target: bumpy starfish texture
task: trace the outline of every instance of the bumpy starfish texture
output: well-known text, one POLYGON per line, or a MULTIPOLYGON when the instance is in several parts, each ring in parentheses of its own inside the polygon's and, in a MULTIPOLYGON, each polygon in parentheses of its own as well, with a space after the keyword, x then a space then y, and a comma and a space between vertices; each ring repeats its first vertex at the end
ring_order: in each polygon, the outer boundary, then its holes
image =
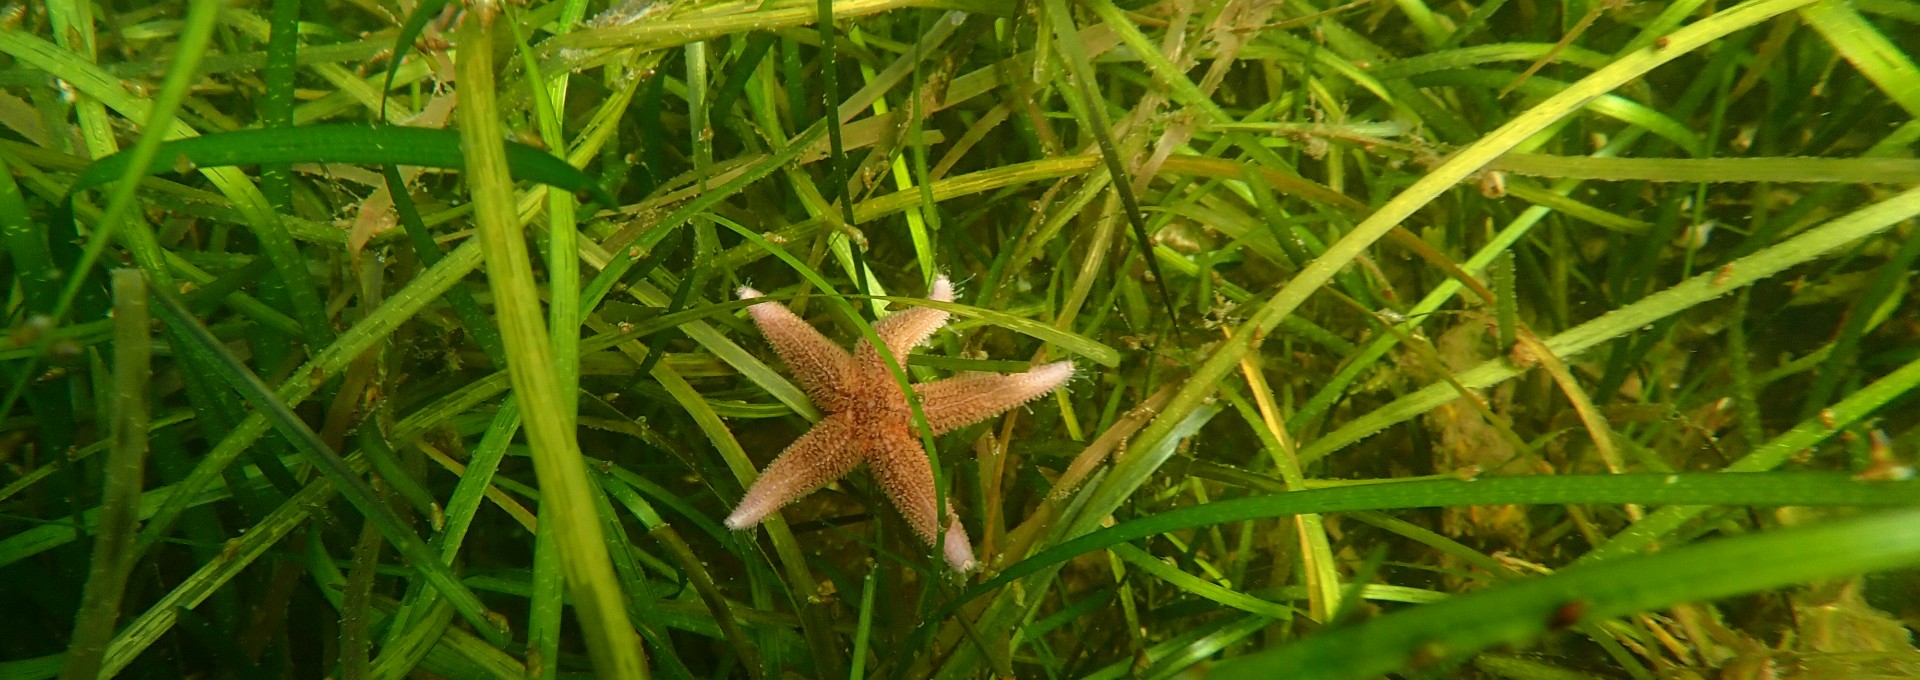
MULTIPOLYGON (((864 461, 890 500, 924 541, 933 546, 938 528, 935 484, 929 459, 914 428, 907 397, 877 351, 863 339, 850 355, 780 303, 768 301, 748 306, 749 313, 807 394, 828 415, 781 453, 758 478, 725 523, 734 530, 752 527, 784 506, 840 478, 864 461)), ((1046 364, 1018 374, 975 374, 913 385, 932 435, 938 435, 991 417, 1058 389, 1074 375, 1071 361, 1046 364)), ((949 313, 922 306, 891 314, 873 327, 897 361, 947 323, 949 313)), ((971 544, 948 498, 948 526, 941 545, 944 558, 956 571, 970 571, 975 565, 971 544)), ((941 275, 930 292, 929 299, 946 303, 954 300, 951 282, 941 275)), ((761 292, 744 286, 737 293, 742 300, 762 297, 761 292)))

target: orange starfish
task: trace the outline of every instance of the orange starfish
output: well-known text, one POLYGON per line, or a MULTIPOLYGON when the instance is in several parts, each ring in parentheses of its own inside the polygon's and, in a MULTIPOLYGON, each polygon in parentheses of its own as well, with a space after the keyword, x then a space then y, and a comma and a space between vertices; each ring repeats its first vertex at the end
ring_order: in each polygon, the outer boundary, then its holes
MULTIPOLYGON (((815 404, 828 414, 808 432, 786 448, 765 470, 725 522, 733 530, 750 528, 778 509, 844 476, 864 461, 888 497, 924 541, 933 546, 937 529, 935 484, 930 461, 912 425, 913 416, 904 392, 876 350, 864 339, 850 355, 781 304, 769 301, 749 306, 749 313, 815 404)), ((913 385, 932 435, 942 434, 985 419, 1031 401, 1062 386, 1074 374, 1071 361, 1059 361, 1016 374, 981 373, 913 385)), ((874 331, 900 361, 947 322, 949 313, 924 306, 895 313, 874 324, 874 331)), ((948 526, 942 548, 945 559, 955 569, 964 573, 976 566, 970 542, 948 498, 948 526)), ((928 297, 941 303, 954 300, 951 281, 940 275, 928 297)), ((760 291, 744 286, 737 291, 742 300, 762 297, 760 291)))

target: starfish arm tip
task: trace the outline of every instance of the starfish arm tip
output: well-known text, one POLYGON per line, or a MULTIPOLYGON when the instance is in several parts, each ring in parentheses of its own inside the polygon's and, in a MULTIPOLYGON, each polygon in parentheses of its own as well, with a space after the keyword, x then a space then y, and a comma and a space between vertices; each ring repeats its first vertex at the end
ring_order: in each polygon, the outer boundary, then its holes
POLYGON ((749 529, 759 523, 762 517, 754 517, 740 509, 737 509, 725 519, 724 523, 727 528, 737 531, 749 529))
POLYGON ((966 573, 973 571, 978 565, 973 553, 969 540, 962 526, 956 518, 951 523, 944 539, 943 556, 950 566, 957 572, 966 573))
POLYGON ((741 299, 753 299, 763 297, 761 292, 749 286, 740 286, 736 292, 737 296, 741 299))
POLYGON ((950 302, 954 300, 955 292, 950 278, 944 274, 940 274, 936 278, 929 293, 929 299, 942 302, 950 302))
POLYGON ((1047 391, 1058 388, 1071 380, 1076 372, 1076 368, 1071 360, 1064 360, 1043 365, 1030 370, 1028 374, 1041 383, 1050 385, 1047 391))

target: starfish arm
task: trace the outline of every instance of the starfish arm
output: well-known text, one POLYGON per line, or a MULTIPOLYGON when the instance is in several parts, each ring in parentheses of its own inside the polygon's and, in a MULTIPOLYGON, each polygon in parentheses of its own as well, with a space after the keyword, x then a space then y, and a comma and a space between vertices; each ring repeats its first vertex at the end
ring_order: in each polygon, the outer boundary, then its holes
MULTIPOLYGON (((749 313, 775 350, 787 364, 802 387, 816 403, 826 410, 834 410, 852 364, 851 356, 782 304, 766 300, 748 307, 749 313)), ((762 298, 761 292, 749 287, 741 287, 738 292, 740 299, 762 298)))
MULTIPOLYGON (((917 534, 929 545, 935 544, 937 534, 935 482, 929 460, 919 442, 905 435, 882 436, 867 453, 869 468, 886 494, 917 534)), ((956 571, 965 572, 972 570, 976 565, 969 539, 953 506, 954 499, 949 496, 947 505, 949 525, 941 542, 942 556, 956 571)))
MULTIPOLYGON (((904 361, 907 353, 927 340, 933 333, 946 324, 950 316, 949 312, 928 307, 914 307, 891 314, 874 325, 876 335, 880 337, 897 360, 904 361)), ((951 302, 954 298, 954 292, 950 280, 942 274, 936 279, 927 299, 940 302, 951 302)), ((858 352, 863 358, 871 351, 871 346, 863 341, 860 347, 864 352, 858 352)))
POLYGON ((850 418, 842 415, 830 415, 786 448, 766 469, 751 486, 739 504, 724 522, 728 527, 735 530, 751 527, 781 508, 846 475, 861 461, 861 456, 852 446, 855 427, 850 418))
POLYGON ((964 376, 913 385, 921 400, 923 411, 933 434, 942 434, 991 417, 1045 395, 1062 386, 1073 376, 1074 369, 1070 360, 1047 364, 1019 374, 984 374, 964 376))

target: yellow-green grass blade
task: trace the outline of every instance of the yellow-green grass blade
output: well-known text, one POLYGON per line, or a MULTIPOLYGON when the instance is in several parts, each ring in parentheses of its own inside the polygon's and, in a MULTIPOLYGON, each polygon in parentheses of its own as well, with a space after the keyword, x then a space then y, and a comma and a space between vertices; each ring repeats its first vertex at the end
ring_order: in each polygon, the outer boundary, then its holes
POLYGON ((1920 68, 1904 51, 1864 17, 1849 3, 1823 0, 1799 10, 1799 15, 1850 63, 1911 116, 1920 117, 1920 68))
POLYGON ((1231 522, 1284 517, 1300 514, 1479 505, 1532 504, 1621 504, 1676 505, 1897 507, 1920 504, 1920 481, 1861 482, 1844 473, 1702 473, 1538 476, 1406 481, 1269 494, 1187 506, 1135 519, 1064 542, 1010 567, 947 603, 930 621, 937 621, 972 599, 996 591, 1008 583, 1092 551, 1164 533, 1231 522))
POLYGON ((561 403, 574 401, 575 394, 563 392, 554 372, 555 362, 516 208, 500 112, 493 87, 495 77, 488 28, 493 16, 468 16, 458 33, 461 50, 456 62, 461 98, 457 111, 467 179, 475 206, 474 215, 506 352, 509 376, 522 408, 523 423, 542 490, 542 503, 552 520, 542 530, 556 532, 567 584, 598 673, 624 678, 647 676, 646 661, 626 611, 626 598, 614 573, 593 497, 597 492, 589 478, 575 438, 573 410, 561 403))
POLYGON ((1317 680, 1362 679, 1399 671, 1417 671, 1497 645, 1523 642, 1571 625, 1595 622, 1684 603, 1722 598, 1805 582, 1920 565, 1920 510, 1909 509, 1689 545, 1658 553, 1561 571, 1554 575, 1515 582, 1311 636, 1295 643, 1233 659, 1216 666, 1209 678, 1269 678, 1279 668, 1289 677, 1317 680))
POLYGON ((1750 157, 1744 158, 1614 158, 1517 153, 1502 155, 1488 169, 1530 176, 1615 181, 1726 183, 1766 182, 1782 183, 1920 184, 1920 160, 1905 158, 1750 157))
MULTIPOLYGON (((1625 96, 1610 93, 1593 97, 1583 105, 1583 109, 1591 113, 1612 118, 1644 129, 1677 145, 1689 155, 1700 156, 1705 152, 1703 137, 1688 125, 1647 105, 1625 96)), ((1512 81, 1513 75, 1505 72, 1476 69, 1464 69, 1425 74, 1409 79, 1413 84, 1425 87, 1462 86, 1497 89, 1512 81)), ((1515 88, 1517 92, 1538 97, 1550 97, 1567 89, 1567 84, 1534 75, 1515 88)), ((1536 138, 1528 143, 1537 143, 1544 140, 1536 138)))
POLYGON ((107 463, 105 485, 89 573, 62 677, 77 680, 92 680, 97 677, 106 648, 113 636, 128 578, 133 570, 134 535, 148 446, 150 365, 152 345, 148 316, 146 279, 139 269, 116 269, 112 274, 115 334, 114 353, 112 446, 107 463))
MULTIPOLYGON (((673 47, 734 33, 753 31, 771 31, 817 23, 821 14, 816 0, 790 0, 762 3, 751 11, 738 11, 734 5, 711 5, 685 15, 579 31, 549 41, 555 48, 622 48, 640 50, 654 50, 673 47)), ((832 20, 848 19, 928 4, 923 0, 836 0, 830 4, 832 20)), ((977 3, 978 10, 1004 14, 1011 5, 994 2, 977 3)))

